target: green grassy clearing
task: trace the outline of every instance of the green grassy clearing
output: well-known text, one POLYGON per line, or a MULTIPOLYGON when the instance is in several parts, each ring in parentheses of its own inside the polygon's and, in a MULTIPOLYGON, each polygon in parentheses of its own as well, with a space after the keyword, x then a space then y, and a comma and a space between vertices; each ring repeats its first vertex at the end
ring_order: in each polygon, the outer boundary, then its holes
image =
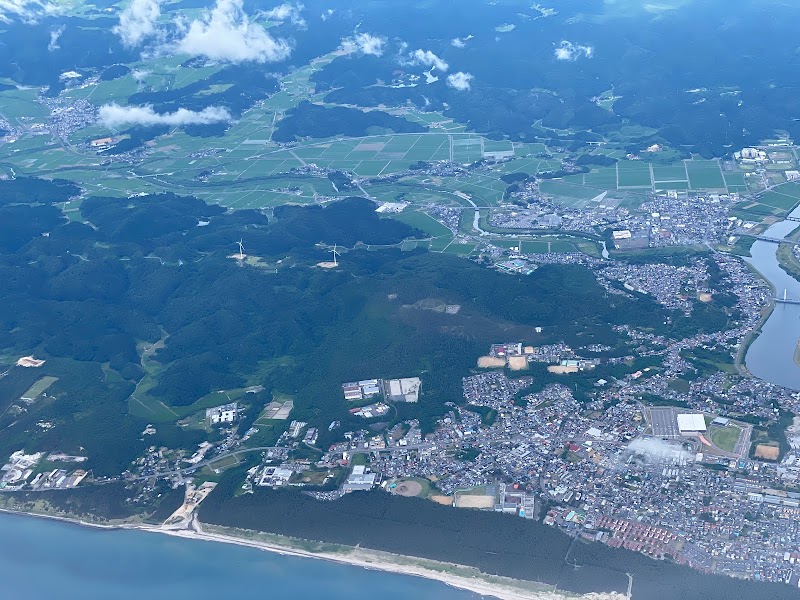
POLYGON ((49 376, 45 376, 40 379, 31 386, 21 397, 22 399, 35 400, 40 396, 52 385, 59 379, 57 377, 49 376))
POLYGON ((733 452, 742 432, 740 427, 732 425, 727 425, 729 426, 718 429, 712 433, 711 440, 717 447, 726 452, 733 452))
POLYGON ((415 228, 433 237, 453 235, 451 231, 432 217, 420 211, 409 211, 407 210, 401 213, 393 215, 389 218, 395 219, 415 228))

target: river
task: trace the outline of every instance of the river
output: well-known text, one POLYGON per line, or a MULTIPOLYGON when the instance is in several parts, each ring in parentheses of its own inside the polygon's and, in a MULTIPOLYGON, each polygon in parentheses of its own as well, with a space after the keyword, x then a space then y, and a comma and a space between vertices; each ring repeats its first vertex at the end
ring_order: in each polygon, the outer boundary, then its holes
MULTIPOLYGON (((747 351, 745 363, 749 371, 755 376, 763 380, 795 390, 800 390, 800 369, 794 360, 794 354, 800 335, 800 305, 784 304, 778 303, 762 328, 760 333, 747 351)), ((781 269, 777 258, 778 244, 762 241, 756 241, 751 248, 752 257, 746 261, 760 272, 773 286, 778 296, 782 297, 785 291, 789 299, 800 299, 800 283, 781 269)), ((784 238, 794 230, 800 223, 786 220, 772 225, 763 235, 776 238, 784 238)), ((800 206, 792 212, 791 216, 800 218, 800 206)))
POLYGON ((452 588, 439 582, 306 558, 289 557, 231 544, 191 540, 134 530, 100 530, 57 521, 0 513, 0 598, 34 600, 79 598, 83 600, 154 600, 242 598, 263 598, 357 600, 379 597, 390 600, 479 600, 482 596, 452 588))

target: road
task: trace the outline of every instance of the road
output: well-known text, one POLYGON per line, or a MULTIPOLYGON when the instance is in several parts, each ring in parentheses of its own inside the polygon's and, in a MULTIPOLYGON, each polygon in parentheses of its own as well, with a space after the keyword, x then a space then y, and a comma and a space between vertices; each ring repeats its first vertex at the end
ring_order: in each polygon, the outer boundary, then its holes
MULTIPOLYGON (((196 464, 176 470, 163 471, 146 475, 131 477, 129 481, 144 481, 158 478, 176 476, 182 477, 210 464, 231 456, 237 456, 254 452, 260 452, 272 450, 285 450, 288 448, 282 447, 263 447, 244 448, 224 453, 202 461, 196 464)), ((434 445, 430 443, 422 443, 418 444, 388 449, 389 452, 397 451, 420 450, 432 448, 434 445)), ((350 455, 363 454, 369 454, 375 450, 370 449, 357 449, 348 451, 350 455)), ((387 451, 387 448, 381 451, 387 451)))

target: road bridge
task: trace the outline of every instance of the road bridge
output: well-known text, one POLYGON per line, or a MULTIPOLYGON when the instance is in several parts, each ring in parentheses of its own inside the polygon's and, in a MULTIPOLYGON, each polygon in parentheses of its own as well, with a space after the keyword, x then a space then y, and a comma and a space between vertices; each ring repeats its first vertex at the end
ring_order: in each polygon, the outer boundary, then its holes
POLYGON ((789 244, 795 246, 800 246, 800 241, 791 240, 784 238, 777 238, 763 235, 759 235, 746 233, 741 233, 740 236, 754 238, 759 241, 780 244, 789 244))
POLYGON ((781 304, 800 305, 800 299, 779 298, 775 298, 774 300, 777 304, 781 304))

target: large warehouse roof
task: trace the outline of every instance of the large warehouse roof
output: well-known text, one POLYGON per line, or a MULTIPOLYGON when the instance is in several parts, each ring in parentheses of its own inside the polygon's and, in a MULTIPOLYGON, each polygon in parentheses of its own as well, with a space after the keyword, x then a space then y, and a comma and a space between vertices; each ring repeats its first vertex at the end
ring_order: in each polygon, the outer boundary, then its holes
POLYGON ((677 419, 678 427, 681 432, 703 432, 707 430, 704 415, 697 413, 692 414, 678 414, 677 419))

